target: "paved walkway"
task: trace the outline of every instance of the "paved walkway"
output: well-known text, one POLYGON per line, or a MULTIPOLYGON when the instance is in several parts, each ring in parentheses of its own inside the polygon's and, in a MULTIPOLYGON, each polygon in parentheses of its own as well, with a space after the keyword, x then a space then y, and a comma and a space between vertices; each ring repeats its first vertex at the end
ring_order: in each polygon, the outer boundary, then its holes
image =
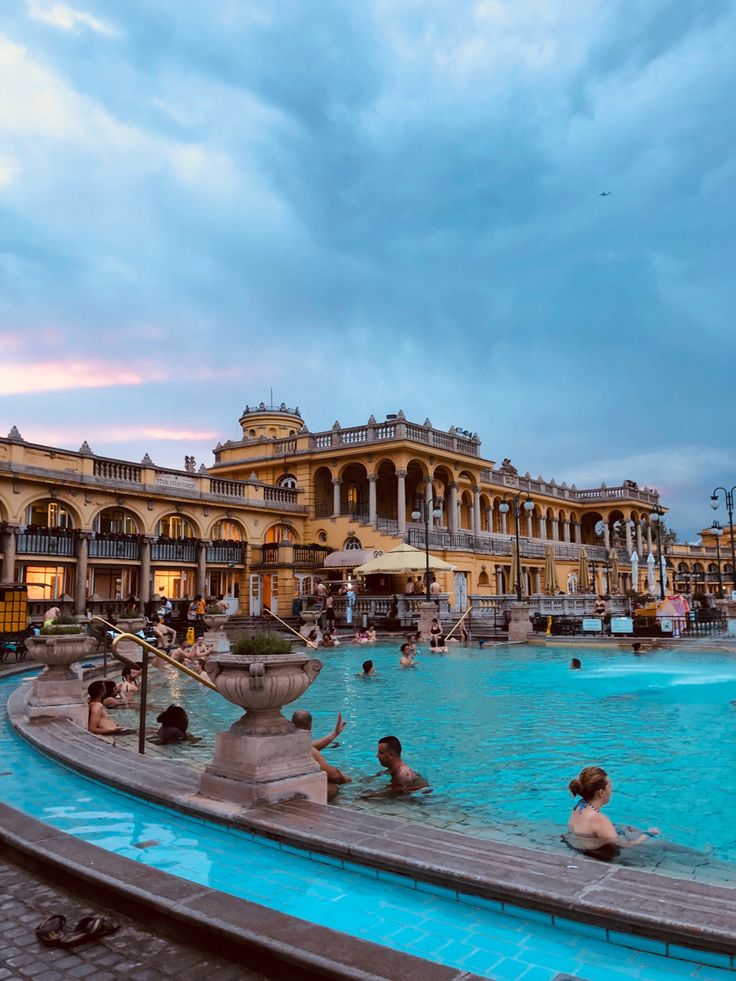
POLYGON ((59 981, 88 978, 92 981, 113 981, 124 978, 128 981, 155 981, 172 978, 182 981, 241 981, 265 981, 264 975, 187 945, 169 940, 130 919, 107 909, 92 900, 87 901, 3 858, 0 864, 0 981, 30 978, 34 981, 59 981), (35 937, 35 927, 50 915, 59 912, 67 916, 67 930, 72 929, 81 917, 92 913, 102 915, 119 923, 121 928, 114 935, 69 951, 45 947, 35 937))

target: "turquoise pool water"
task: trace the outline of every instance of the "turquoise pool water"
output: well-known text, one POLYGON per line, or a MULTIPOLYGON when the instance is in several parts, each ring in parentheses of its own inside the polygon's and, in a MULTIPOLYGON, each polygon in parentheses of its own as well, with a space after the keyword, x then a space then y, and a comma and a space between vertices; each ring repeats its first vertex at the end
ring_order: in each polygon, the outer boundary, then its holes
MULTIPOLYGON (((319 652, 326 666, 298 705, 312 710, 316 736, 331 730, 338 709, 349 722, 336 747, 325 752, 327 758, 353 777, 354 783, 340 790, 339 804, 405 815, 455 830, 547 848, 565 848, 559 841, 573 803, 566 786, 584 764, 602 764, 612 777, 615 792, 606 812, 616 821, 641 827, 660 826, 662 839, 624 853, 623 862, 692 878, 736 884, 736 783, 731 779, 736 755, 736 658, 728 653, 666 650, 636 658, 624 650, 505 647, 488 651, 457 647, 448 656, 424 654, 415 670, 399 669, 397 646, 369 645, 319 652), (405 759, 428 778, 434 794, 418 799, 364 802, 359 793, 382 783, 368 778, 380 770, 375 757, 377 738, 390 732, 402 739, 405 759), (373 658, 379 675, 369 681, 355 676, 364 658, 373 658), (581 672, 568 669, 572 654, 584 662, 581 672)), ((170 701, 184 702, 190 714, 192 731, 204 738, 198 747, 179 751, 209 761, 216 731, 239 717, 239 710, 206 690, 165 672, 158 672, 152 701, 159 710, 170 701)))
MULTIPOLYGON (((559 973, 577 974, 593 981, 629 981, 633 978, 666 981, 687 977, 708 981, 725 981, 734 974, 715 965, 729 963, 726 956, 706 955, 712 966, 608 944, 601 929, 568 924, 559 929, 540 921, 541 915, 508 907, 501 913, 495 904, 463 896, 463 901, 422 891, 422 884, 399 885, 395 878, 352 867, 336 867, 334 859, 311 860, 308 854, 265 844, 247 834, 193 819, 136 799, 71 772, 41 756, 15 735, 5 717, 4 704, 17 679, 0 681, 0 750, 3 760, 0 784, 5 802, 61 830, 130 859, 313 922, 486 977, 530 981, 551 981, 559 973)), ((653 951, 664 946, 650 942, 653 951)))

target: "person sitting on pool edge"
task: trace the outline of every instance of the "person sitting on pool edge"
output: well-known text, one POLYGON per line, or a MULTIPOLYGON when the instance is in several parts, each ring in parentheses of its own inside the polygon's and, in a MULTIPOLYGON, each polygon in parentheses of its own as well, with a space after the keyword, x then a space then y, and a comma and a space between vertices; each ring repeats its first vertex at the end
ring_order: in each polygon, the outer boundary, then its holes
MULTIPOLYGON (((340 770, 327 762, 322 755, 321 750, 327 747, 345 729, 345 724, 339 712, 334 731, 327 736, 312 742, 312 752, 313 758, 320 768, 327 776, 327 793, 328 799, 332 799, 337 793, 340 785, 352 782, 351 778, 340 770)), ((301 709, 295 711, 292 716, 292 722, 296 728, 309 732, 311 739, 312 717, 308 711, 301 709)))
POLYGON ((110 718, 103 704, 103 700, 105 696, 105 684, 101 679, 93 682, 87 688, 89 699, 88 724, 87 728, 90 733, 97 735, 122 735, 132 731, 121 727, 110 718))
POLYGON ((574 848, 589 856, 609 861, 618 855, 621 848, 636 846, 659 834, 658 828, 651 828, 645 833, 629 826, 616 828, 608 817, 599 812, 610 801, 612 794, 612 784, 606 772, 596 765, 584 768, 569 784, 571 795, 581 798, 574 806, 570 817, 566 841, 574 848), (636 837, 626 837, 633 832, 636 837))
POLYGON ((398 738, 392 735, 388 735, 380 738, 378 742, 377 755, 378 762, 388 771, 391 778, 389 786, 383 790, 366 796, 390 796, 406 794, 428 787, 426 779, 420 774, 414 771, 407 763, 402 760, 402 745, 398 738))

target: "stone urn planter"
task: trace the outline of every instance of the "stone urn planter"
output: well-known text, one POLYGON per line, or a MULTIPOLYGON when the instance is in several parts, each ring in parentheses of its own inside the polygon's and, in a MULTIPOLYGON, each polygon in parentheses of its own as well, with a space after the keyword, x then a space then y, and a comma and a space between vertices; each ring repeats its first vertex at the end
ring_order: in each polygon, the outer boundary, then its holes
POLYGON ((211 638, 208 638, 208 642, 212 648, 213 653, 227 653, 230 649, 230 643, 224 629, 229 618, 227 614, 221 613, 216 614, 205 614, 204 619, 205 624, 212 633, 211 638))
POLYGON ((81 679, 70 666, 88 656, 96 647, 95 639, 82 633, 44 635, 28 638, 26 644, 29 659, 46 666, 44 670, 32 683, 31 695, 27 703, 27 714, 30 719, 54 717, 70 718, 78 724, 86 726, 87 707, 81 679))
POLYGON ((310 733, 296 728, 281 712, 282 707, 299 698, 319 674, 323 664, 302 651, 286 654, 233 655, 221 654, 208 659, 206 669, 221 695, 233 703, 245 709, 245 714, 226 731, 217 734, 215 754, 200 780, 200 793, 205 796, 249 806, 259 802, 273 801, 299 796, 321 803, 326 802, 326 777, 312 758, 310 733))
MULTIPOLYGON (((120 617, 115 620, 115 627, 120 631, 126 633, 135 634, 143 628, 145 620, 141 617, 138 616, 134 617, 120 617)), ((116 651, 125 657, 135 660, 141 651, 140 645, 132 641, 126 640, 122 640, 116 647, 116 651)))

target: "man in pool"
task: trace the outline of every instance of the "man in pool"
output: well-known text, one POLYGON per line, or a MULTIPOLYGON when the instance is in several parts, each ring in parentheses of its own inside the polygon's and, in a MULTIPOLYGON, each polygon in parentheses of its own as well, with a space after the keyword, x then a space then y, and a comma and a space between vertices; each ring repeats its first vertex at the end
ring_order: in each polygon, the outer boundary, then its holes
POLYGON ((577 658, 572 658, 569 666, 571 670, 579 670, 582 668, 581 661, 577 658))
POLYGON ((375 672, 374 662, 371 660, 367 660, 363 662, 362 668, 362 672, 358 673, 357 677, 363 678, 367 678, 376 676, 376 670, 375 672))
MULTIPOLYGON (((398 738, 392 735, 381 737, 378 743, 377 758, 380 764, 387 770, 391 780, 388 787, 383 790, 360 795, 366 797, 378 797, 402 795, 425 789, 429 786, 425 778, 413 770, 401 759, 402 747, 398 738)), ((430 793, 431 789, 426 789, 425 793, 430 793)))
MULTIPOLYGON (((328 799, 332 799, 336 795, 340 785, 352 782, 351 778, 338 769, 327 762, 322 755, 321 750, 327 747, 345 729, 345 724, 339 712, 334 730, 329 735, 312 741, 312 755, 322 771, 327 775, 328 787, 328 799)), ((292 722, 296 728, 309 732, 311 738, 312 722, 312 714, 305 710, 296 710, 292 716, 292 722)))
POLYGON ((97 679, 88 686, 89 703, 88 722, 88 731, 96 735, 122 735, 130 732, 131 730, 122 728, 111 719, 103 703, 105 695, 105 685, 103 681, 97 679))
POLYGON ((408 643, 406 643, 401 646, 400 650, 401 654, 399 663, 401 668, 411 668, 415 667, 415 654, 408 643))

